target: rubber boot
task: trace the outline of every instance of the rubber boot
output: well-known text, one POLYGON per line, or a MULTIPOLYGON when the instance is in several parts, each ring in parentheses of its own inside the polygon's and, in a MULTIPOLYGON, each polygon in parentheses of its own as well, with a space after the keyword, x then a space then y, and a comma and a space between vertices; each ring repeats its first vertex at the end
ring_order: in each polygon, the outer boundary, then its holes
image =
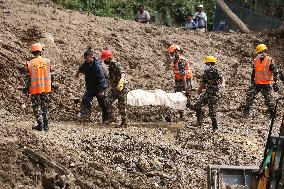
POLYGON ((184 112, 185 111, 181 110, 179 112, 179 117, 180 121, 183 121, 184 119, 184 112))
POLYGON ((49 130, 48 121, 46 121, 48 120, 44 121, 43 126, 43 130, 47 132, 49 130))
POLYGON ((42 123, 38 121, 36 126, 34 126, 33 125, 32 130, 43 131, 43 124, 42 123))
POLYGON ((241 116, 245 118, 249 116, 250 112, 250 108, 245 107, 243 110, 243 115, 241 116))
POLYGON ((200 111, 196 111, 197 122, 192 125, 195 126, 201 126, 203 124, 204 116, 204 112, 200 111))
POLYGON ((211 118, 212 120, 212 127, 214 131, 218 130, 218 126, 217 119, 215 118, 211 118))
POLYGON ((123 117, 120 125, 120 127, 127 127, 128 121, 129 120, 125 117, 124 119, 123 117))

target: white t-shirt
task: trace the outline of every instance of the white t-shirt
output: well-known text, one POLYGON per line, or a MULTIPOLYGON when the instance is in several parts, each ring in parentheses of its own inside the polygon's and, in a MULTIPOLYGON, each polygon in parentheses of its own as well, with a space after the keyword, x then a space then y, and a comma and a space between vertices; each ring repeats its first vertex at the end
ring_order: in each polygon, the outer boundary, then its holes
POLYGON ((205 28, 206 26, 205 22, 207 22, 207 17, 206 13, 202 12, 201 13, 199 12, 195 12, 193 16, 193 19, 196 19, 196 21, 198 28, 205 28))
POLYGON ((143 13, 140 13, 140 11, 138 11, 136 16, 137 20, 146 21, 148 21, 149 23, 150 19, 150 15, 148 11, 144 10, 143 13))

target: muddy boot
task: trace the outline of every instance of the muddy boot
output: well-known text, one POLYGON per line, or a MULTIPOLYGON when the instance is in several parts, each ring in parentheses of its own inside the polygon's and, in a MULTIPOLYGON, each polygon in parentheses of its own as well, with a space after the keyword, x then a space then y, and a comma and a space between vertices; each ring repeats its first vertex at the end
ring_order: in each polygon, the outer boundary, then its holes
POLYGON ((122 118, 122 120, 120 126, 121 127, 127 127, 128 123, 128 119, 126 118, 122 118))
POLYGON ((200 111, 198 111, 196 112, 197 122, 192 125, 194 126, 201 126, 203 124, 204 116, 204 112, 200 111))
POLYGON ((250 113, 250 109, 248 108, 244 108, 242 114, 243 112, 242 117, 245 117, 243 118, 249 117, 250 113))
POLYGON ((184 119, 184 111, 182 110, 180 111, 179 112, 179 119, 180 121, 184 121, 185 117, 184 119))
POLYGON ((32 127, 32 130, 43 131, 43 124, 41 122, 37 122, 37 125, 32 127))
POLYGON ((212 127, 214 131, 218 130, 218 126, 219 128, 217 121, 217 119, 215 118, 211 118, 212 120, 212 127))
POLYGON ((48 121, 46 121, 48 120, 44 121, 43 126, 43 130, 47 132, 49 130, 48 121))

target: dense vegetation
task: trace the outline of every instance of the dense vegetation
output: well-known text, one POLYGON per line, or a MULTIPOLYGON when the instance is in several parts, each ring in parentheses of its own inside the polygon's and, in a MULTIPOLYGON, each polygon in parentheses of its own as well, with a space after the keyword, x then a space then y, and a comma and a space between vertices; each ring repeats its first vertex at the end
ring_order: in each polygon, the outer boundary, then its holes
POLYGON ((283 20, 284 18, 284 0, 228 0, 231 2, 237 3, 245 7, 270 16, 279 18, 283 20))
POLYGON ((213 22, 214 13, 215 9, 215 0, 152 0, 52 0, 55 2, 67 8, 90 12, 91 13, 98 16, 117 17, 130 20, 134 19, 134 14, 136 7, 140 4, 144 4, 146 10, 150 12, 152 19, 157 23, 168 25, 179 25, 184 23, 185 17, 190 13, 194 13, 195 8, 200 4, 204 4, 204 8, 208 15, 209 19, 209 23, 213 22))
MULTIPOLYGON (((66 8, 70 9, 74 9, 82 11, 85 11, 98 16, 115 17, 124 19, 133 20, 136 9, 139 4, 144 4, 147 11, 149 11, 153 21, 156 23, 170 26, 173 25, 181 25, 184 23, 186 16, 190 13, 194 13, 195 9, 199 4, 203 4, 209 20, 208 19, 209 24, 213 24, 215 9, 215 0, 52 0, 66 8)), ((284 19, 284 0, 228 0, 226 1, 237 3, 247 8, 266 14, 270 16, 273 16, 284 19)))

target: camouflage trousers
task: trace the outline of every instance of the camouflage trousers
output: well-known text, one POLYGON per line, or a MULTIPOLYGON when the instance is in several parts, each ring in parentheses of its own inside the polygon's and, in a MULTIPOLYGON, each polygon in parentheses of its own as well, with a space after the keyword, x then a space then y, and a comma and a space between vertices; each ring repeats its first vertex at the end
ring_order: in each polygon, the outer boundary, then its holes
MULTIPOLYGON (((175 92, 180 92, 184 91, 183 82, 184 81, 180 80, 175 79, 175 92)), ((192 88, 192 86, 191 79, 187 79, 186 81, 187 83, 188 89, 191 90, 192 88)), ((183 110, 179 110, 178 112, 181 120, 182 119, 184 118, 184 112, 183 110)))
POLYGON ((199 99, 197 101, 192 107, 196 112, 197 113, 197 117, 203 114, 202 110, 201 108, 206 105, 208 105, 209 109, 209 115, 211 119, 212 120, 216 120, 218 108, 219 98, 219 92, 217 91, 211 91, 207 89, 204 93, 200 95, 199 99))
MULTIPOLYGON (((180 80, 175 79, 175 92, 180 92, 184 91, 183 82, 184 81, 180 80)), ((191 90, 192 88, 192 86, 191 79, 187 79, 186 81, 187 83, 188 89, 191 90)))
POLYGON ((47 93, 42 93, 40 94, 32 94, 31 97, 32 107, 34 115, 38 124, 38 125, 47 126, 48 124, 48 112, 50 100, 49 94, 47 93))
POLYGON ((247 96, 245 104, 243 107, 244 113, 249 115, 250 109, 257 94, 260 93, 262 94, 265 100, 265 103, 268 108, 268 111, 270 115, 272 115, 274 110, 274 104, 272 100, 272 86, 268 84, 262 84, 256 85, 258 84, 254 84, 250 86, 247 93, 247 96))
POLYGON ((119 113, 121 117, 121 119, 127 119, 127 96, 128 90, 126 86, 122 91, 118 91, 114 88, 110 88, 107 92, 106 99, 106 104, 108 108, 109 114, 112 120, 113 119, 113 115, 112 104, 116 101, 114 100, 118 100, 118 107, 119 113))

